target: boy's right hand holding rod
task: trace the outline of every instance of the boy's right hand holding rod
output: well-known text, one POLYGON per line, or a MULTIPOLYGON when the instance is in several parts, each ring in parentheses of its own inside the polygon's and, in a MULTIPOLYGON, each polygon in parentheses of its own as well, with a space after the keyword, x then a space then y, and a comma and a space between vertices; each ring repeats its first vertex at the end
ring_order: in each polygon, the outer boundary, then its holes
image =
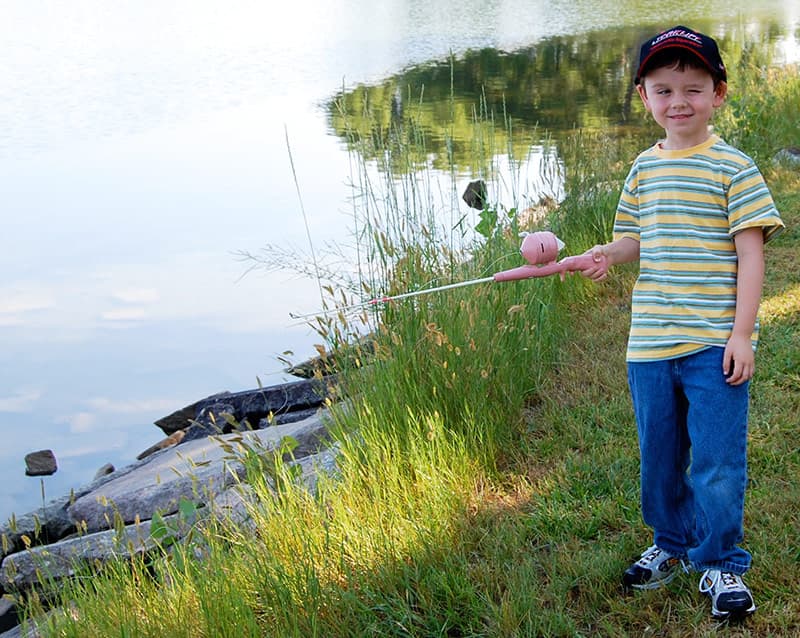
POLYGON ((594 266, 580 271, 582 275, 596 282, 602 281, 607 277, 610 266, 635 261, 639 259, 639 241, 625 237, 607 244, 596 245, 585 253, 592 256, 594 266))

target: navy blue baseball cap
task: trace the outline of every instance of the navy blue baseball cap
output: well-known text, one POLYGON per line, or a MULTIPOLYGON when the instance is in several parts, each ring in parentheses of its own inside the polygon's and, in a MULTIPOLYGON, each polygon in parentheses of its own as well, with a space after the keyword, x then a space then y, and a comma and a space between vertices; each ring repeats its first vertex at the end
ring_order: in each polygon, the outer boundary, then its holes
POLYGON ((682 49, 693 53, 708 69, 716 80, 727 81, 726 69, 721 57, 716 41, 711 37, 683 26, 675 26, 660 33, 644 42, 641 47, 638 67, 635 79, 635 84, 640 84, 643 72, 647 64, 655 54, 671 48, 682 49))

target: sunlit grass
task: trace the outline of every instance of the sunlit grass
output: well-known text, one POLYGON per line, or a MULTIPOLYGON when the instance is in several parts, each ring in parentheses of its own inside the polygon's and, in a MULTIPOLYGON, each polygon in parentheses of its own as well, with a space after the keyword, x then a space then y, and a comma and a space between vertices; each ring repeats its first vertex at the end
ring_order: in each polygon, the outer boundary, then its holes
POLYGON ((787 290, 768 297, 764 300, 761 306, 761 312, 762 316, 767 323, 790 319, 792 316, 800 313, 800 284, 797 284, 787 290))

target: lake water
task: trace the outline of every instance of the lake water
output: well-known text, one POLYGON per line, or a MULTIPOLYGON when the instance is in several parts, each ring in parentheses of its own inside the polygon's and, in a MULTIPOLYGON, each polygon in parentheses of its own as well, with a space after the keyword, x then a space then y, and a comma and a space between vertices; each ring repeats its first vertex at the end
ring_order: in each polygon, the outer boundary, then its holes
POLYGON ((29 511, 41 503, 41 480, 24 476, 24 454, 50 447, 59 459, 59 472, 43 481, 48 500, 90 480, 104 462, 123 467, 162 435, 152 421, 197 399, 222 390, 235 391, 287 380, 277 356, 290 349, 297 361, 315 353, 316 333, 288 317, 290 312, 311 312, 320 305, 317 283, 289 272, 242 274, 249 265, 236 257, 241 251, 256 253, 266 244, 303 248, 348 239, 350 159, 343 140, 332 129, 329 102, 342 89, 378 83, 416 67, 483 48, 508 52, 529 49, 556 36, 583 39, 612 28, 633 42, 659 27, 698 22, 717 36, 736 31, 768 38, 784 61, 798 61, 798 3, 736 0, 668 3, 605 1, 346 0, 304 3, 267 3, 257 0, 138 2, 7 0, 0 2, 0 179, 2 198, 2 250, 0 254, 0 417, 2 424, 0 516, 29 511))

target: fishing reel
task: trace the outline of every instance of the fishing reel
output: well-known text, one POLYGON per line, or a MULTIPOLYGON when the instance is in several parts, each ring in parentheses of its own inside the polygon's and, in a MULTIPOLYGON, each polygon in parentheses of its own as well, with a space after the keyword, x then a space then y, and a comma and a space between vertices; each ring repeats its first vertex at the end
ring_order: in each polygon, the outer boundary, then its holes
POLYGON ((565 245, 555 234, 549 231, 539 231, 524 234, 520 250, 522 256, 529 264, 493 274, 494 281, 508 281, 547 276, 558 273, 563 277, 564 273, 584 270, 596 264, 591 254, 585 254, 566 258, 560 261, 556 261, 558 255, 565 245))

